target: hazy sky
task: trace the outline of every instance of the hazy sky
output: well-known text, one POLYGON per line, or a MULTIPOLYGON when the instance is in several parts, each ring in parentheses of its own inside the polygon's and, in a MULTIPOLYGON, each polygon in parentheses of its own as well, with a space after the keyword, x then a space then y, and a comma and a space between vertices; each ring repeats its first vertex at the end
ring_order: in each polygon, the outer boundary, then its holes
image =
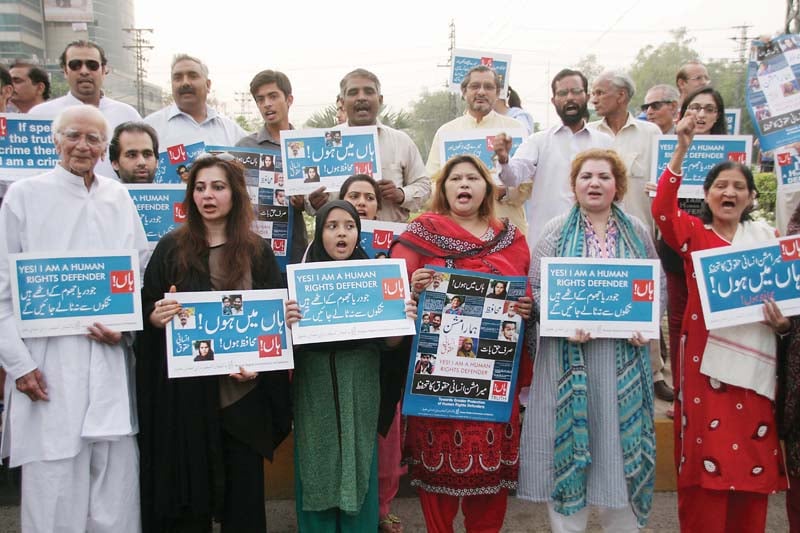
POLYGON ((247 111, 256 112, 248 93, 249 80, 257 71, 268 68, 284 71, 293 83, 294 103, 289 118, 300 125, 314 112, 334 101, 342 75, 358 66, 374 71, 382 81, 385 103, 394 110, 407 107, 424 90, 441 90, 449 72, 443 67, 449 56, 450 21, 455 21, 456 47, 511 54, 510 83, 521 95, 524 107, 546 126, 556 119, 549 101, 549 81, 559 69, 573 65, 586 54, 595 53, 600 64, 608 68, 629 67, 641 47, 671 40, 669 30, 685 25, 703 59, 736 58, 736 43, 731 39, 740 33, 734 26, 749 25, 748 36, 778 32, 784 25, 786 0, 673 0, 666 2, 634 0, 574 1, 570 2, 513 0, 504 2, 450 1, 349 2, 335 1, 258 2, 239 0, 206 2, 136 0, 136 26, 155 30, 149 37, 154 49, 148 52, 148 80, 169 88, 169 64, 173 54, 183 52, 200 57, 209 65, 213 89, 217 98, 227 103, 227 114, 239 114, 238 91, 248 94, 247 111))

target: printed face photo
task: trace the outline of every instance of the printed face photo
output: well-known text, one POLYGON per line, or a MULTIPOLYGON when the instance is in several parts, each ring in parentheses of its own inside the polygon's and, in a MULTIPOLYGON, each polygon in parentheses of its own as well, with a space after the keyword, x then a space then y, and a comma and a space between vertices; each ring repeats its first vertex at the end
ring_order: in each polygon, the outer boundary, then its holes
POLYGON ((301 158, 305 157, 304 142, 302 141, 293 141, 288 143, 288 158, 301 158))
POLYGON ((303 172, 305 177, 304 180, 305 183, 316 182, 320 181, 319 169, 315 166, 310 166, 308 167, 304 167, 303 172))
POLYGON ((195 355, 194 362, 205 361, 214 361, 214 356, 213 345, 211 340, 200 340, 195 342, 195 355))
POLYGON ((196 325, 195 316, 195 307, 182 307, 178 313, 173 319, 173 329, 195 329, 196 325))
POLYGON ((243 314, 243 302, 241 294, 230 295, 231 309, 231 315, 239 315, 243 314))
POLYGON ((449 274, 439 272, 435 272, 432 278, 432 282, 428 288, 428 290, 432 290, 442 292, 446 292, 448 284, 449 278, 449 274))

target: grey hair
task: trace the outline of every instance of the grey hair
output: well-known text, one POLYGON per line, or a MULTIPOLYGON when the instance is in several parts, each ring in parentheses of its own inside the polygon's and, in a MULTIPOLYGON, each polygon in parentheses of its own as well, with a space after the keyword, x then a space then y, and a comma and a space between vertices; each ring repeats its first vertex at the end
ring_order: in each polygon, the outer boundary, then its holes
POLYGON ((55 118, 52 123, 51 130, 54 139, 60 136, 65 126, 69 124, 70 120, 78 116, 82 116, 91 120, 96 121, 102 124, 101 132, 104 134, 104 141, 108 141, 111 131, 107 120, 100 110, 94 106, 85 104, 74 106, 70 106, 60 112, 55 118))
POLYGON ((340 95, 344 97, 345 90, 350 79, 354 77, 359 77, 367 79, 374 83, 378 94, 381 95, 381 85, 377 76, 372 72, 362 68, 358 68, 353 70, 345 75, 340 82, 340 95))
POLYGON ((651 87, 647 92, 654 91, 661 91, 665 95, 661 98, 664 100, 667 100, 671 102, 678 102, 680 99, 680 94, 676 87, 668 84, 659 84, 651 87))
POLYGON ((184 53, 174 55, 172 60, 170 70, 170 75, 172 72, 176 64, 181 61, 188 60, 197 63, 200 67, 203 75, 207 80, 209 76, 209 70, 207 66, 203 61, 196 57, 184 53))
POLYGON ((607 80, 615 87, 626 92, 629 101, 632 99, 635 93, 635 84, 629 75, 621 71, 613 71, 609 70, 603 72, 596 78, 595 83, 607 80))

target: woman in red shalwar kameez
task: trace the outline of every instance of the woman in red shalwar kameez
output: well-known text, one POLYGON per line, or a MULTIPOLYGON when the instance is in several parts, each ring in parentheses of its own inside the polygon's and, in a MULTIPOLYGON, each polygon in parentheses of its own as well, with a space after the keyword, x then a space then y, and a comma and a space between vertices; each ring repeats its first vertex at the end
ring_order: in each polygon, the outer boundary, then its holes
MULTIPOLYGON (((505 515, 508 489, 516 489, 519 463, 519 410, 515 403, 509 423, 495 423, 408 416, 405 446, 412 486, 417 487, 428 532, 436 533, 452 532, 454 520, 460 505, 464 514, 466 532, 500 532, 505 515)), ((413 291, 420 291, 433 281, 433 271, 422 267, 429 265, 513 276, 528 276, 530 256, 525 237, 514 225, 493 217, 494 187, 488 169, 476 158, 467 155, 453 157, 444 166, 433 193, 432 212, 422 214, 411 223, 392 248, 391 258, 405 258, 413 291)), ((525 319, 529 318, 532 305, 529 295, 516 301, 516 312, 525 319)))
MULTIPOLYGON (((775 238, 775 230, 762 223, 749 221, 747 216, 756 194, 754 181, 748 168, 732 162, 722 163, 711 170, 704 186, 706 203, 709 211, 705 219, 692 216, 677 209, 677 194, 682 175, 678 173, 693 138, 695 113, 688 113, 677 125, 678 143, 671 160, 660 179, 652 212, 666 243, 683 256, 689 289, 687 306, 681 329, 681 350, 676 366, 675 462, 678 469, 678 500, 681 531, 709 533, 733 531, 765 531, 768 494, 787 488, 787 484, 776 426, 773 400, 748 388, 728 383, 700 372, 703 362, 713 352, 733 357, 739 350, 774 363, 775 332, 783 333, 789 330, 789 323, 771 300, 764 303, 764 324, 740 325, 739 330, 752 326, 772 352, 747 352, 750 340, 732 333, 733 328, 723 328, 707 331, 690 253, 695 251, 775 238)), ((766 372, 766 382, 774 378, 766 372)))

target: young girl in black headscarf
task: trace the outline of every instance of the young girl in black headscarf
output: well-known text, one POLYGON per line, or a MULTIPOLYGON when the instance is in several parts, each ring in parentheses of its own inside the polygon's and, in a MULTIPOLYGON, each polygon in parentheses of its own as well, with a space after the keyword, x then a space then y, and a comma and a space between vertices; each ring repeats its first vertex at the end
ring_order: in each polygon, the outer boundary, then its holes
MULTIPOLYGON (((369 339, 312 344, 296 347, 294 381, 296 506, 299 531, 347 531, 372 533, 378 529, 377 461, 376 440, 380 394, 379 378, 381 349, 399 344, 402 336, 384 339, 369 339)), ((323 206, 317 213, 314 239, 307 251, 304 262, 343 261, 369 258, 359 244, 361 227, 358 211, 347 201, 332 201, 323 206)), ((289 300, 286 306, 286 321, 288 326, 302 319, 297 301, 289 300)), ((405 308, 409 317, 416 318, 416 304, 410 301, 405 308)))

